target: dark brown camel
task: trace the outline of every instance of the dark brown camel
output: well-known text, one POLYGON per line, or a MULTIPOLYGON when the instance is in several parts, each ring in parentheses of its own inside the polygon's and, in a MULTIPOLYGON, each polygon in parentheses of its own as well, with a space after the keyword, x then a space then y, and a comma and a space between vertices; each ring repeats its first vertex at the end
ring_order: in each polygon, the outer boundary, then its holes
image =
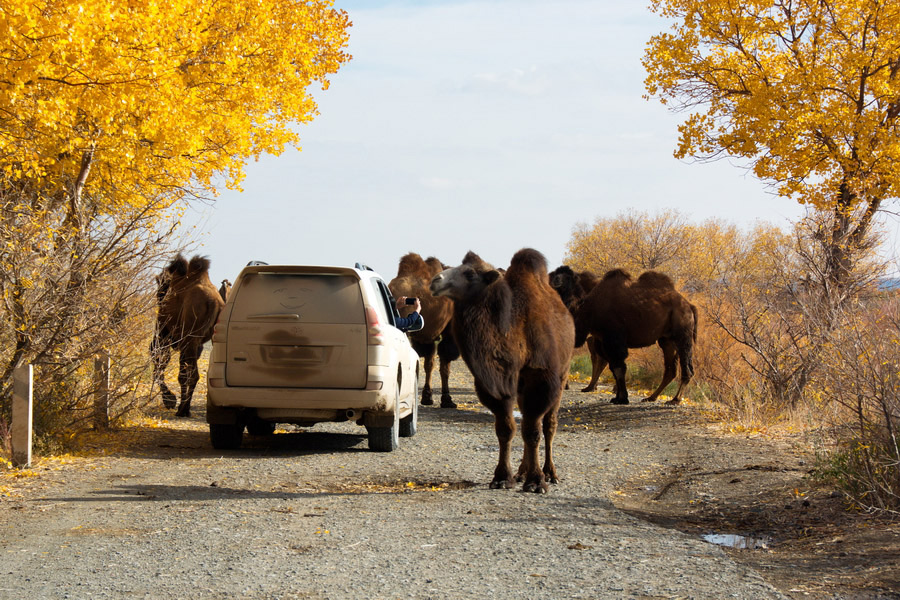
POLYGON ((549 483, 558 483, 558 476, 553 462, 552 445, 557 426, 560 399, 574 345, 575 332, 572 317, 557 294, 549 285, 546 260, 537 250, 525 248, 515 254, 507 271, 502 275, 472 252, 468 253, 461 266, 443 271, 431 281, 431 290, 436 295, 454 299, 453 332, 462 356, 473 375, 478 399, 495 415, 495 430, 499 441, 500 455, 490 488, 512 488, 514 478, 510 464, 511 442, 517 428, 513 410, 517 404, 522 415, 521 424, 524 452, 515 480, 524 481, 523 491, 545 493, 549 483), (538 453, 542 431, 545 445, 545 460, 541 470, 538 453))
MULTIPOLYGON (((418 297, 421 302, 421 313, 425 324, 422 330, 408 334, 414 350, 424 359, 425 382, 422 390, 421 405, 433 405, 431 380, 436 352, 440 360, 439 372, 441 379, 441 408, 455 408, 456 404, 452 400, 449 390, 450 363, 459 357, 459 352, 454 341, 450 324, 453 311, 453 301, 445 297, 435 297, 428 288, 432 278, 444 269, 444 265, 436 258, 430 256, 426 261, 417 253, 408 253, 400 259, 397 276, 387 284, 394 297, 418 297)), ((412 309, 408 309, 402 316, 406 316, 412 309)))
POLYGON ((181 399, 176 416, 190 416, 190 405, 193 392, 199 379, 198 361, 203 349, 203 344, 211 339, 215 322, 224 303, 218 291, 209 279, 208 272, 210 262, 206 257, 195 256, 189 261, 179 254, 157 277, 157 292, 158 314, 155 332, 151 347, 151 357, 153 361, 153 379, 160 387, 165 408, 175 408, 177 399, 165 383, 165 371, 173 350, 179 351, 179 379, 181 399))
POLYGON ((224 303, 227 301, 227 297, 232 287, 232 283, 228 279, 224 279, 219 287, 218 292, 224 303))
MULTIPOLYGON (((555 289, 574 318, 577 310, 584 298, 599 282, 599 278, 591 272, 586 270, 577 273, 568 266, 563 264, 549 274, 550 285, 555 289)), ((591 392, 595 390, 600 376, 606 364, 599 355, 595 346, 596 340, 593 336, 588 336, 585 343, 590 355, 592 367, 592 375, 589 384, 580 391, 585 392, 591 392)), ((568 389, 568 381, 565 388, 568 389)))
POLYGON ((615 397, 611 402, 615 404, 628 404, 628 399, 625 378, 628 349, 645 347, 658 343, 664 354, 664 373, 662 383, 645 401, 654 401, 676 375, 676 355, 680 363, 680 384, 674 396, 667 404, 678 404, 683 390, 693 375, 692 353, 697 334, 698 318, 697 309, 677 292, 671 279, 664 274, 652 271, 645 272, 635 282, 625 270, 616 269, 606 273, 602 279, 584 299, 576 312, 576 347, 584 343, 588 335, 596 337, 595 348, 601 359, 600 371, 608 363, 615 380, 615 397))

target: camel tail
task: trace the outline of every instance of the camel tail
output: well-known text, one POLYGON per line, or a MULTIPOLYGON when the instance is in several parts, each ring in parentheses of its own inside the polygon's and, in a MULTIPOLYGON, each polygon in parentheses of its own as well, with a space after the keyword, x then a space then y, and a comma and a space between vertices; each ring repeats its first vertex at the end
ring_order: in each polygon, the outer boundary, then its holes
POLYGON ((696 343, 698 335, 699 323, 699 318, 698 309, 692 304, 690 304, 691 310, 693 314, 694 323, 693 332, 693 342, 696 343))

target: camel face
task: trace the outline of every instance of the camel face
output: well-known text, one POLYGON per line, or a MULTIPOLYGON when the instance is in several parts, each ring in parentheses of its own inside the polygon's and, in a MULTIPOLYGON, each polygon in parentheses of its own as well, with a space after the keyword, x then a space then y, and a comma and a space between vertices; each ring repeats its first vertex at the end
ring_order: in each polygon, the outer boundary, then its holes
POLYGON ((433 278, 429 287, 433 295, 437 297, 444 296, 456 301, 460 301, 477 295, 493 282, 500 278, 500 273, 494 270, 479 272, 467 263, 460 266, 444 270, 433 278))

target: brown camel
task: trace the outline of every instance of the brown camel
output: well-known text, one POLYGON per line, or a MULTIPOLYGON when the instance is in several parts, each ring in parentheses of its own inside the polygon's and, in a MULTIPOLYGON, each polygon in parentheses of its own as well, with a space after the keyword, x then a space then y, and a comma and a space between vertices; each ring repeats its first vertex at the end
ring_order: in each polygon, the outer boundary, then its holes
POLYGON ((431 281, 431 290, 437 296, 447 296, 454 300, 453 332, 463 358, 473 375, 478 399, 495 415, 495 429, 501 450, 490 488, 511 488, 514 480, 510 464, 511 442, 517 428, 513 411, 516 404, 521 412, 521 424, 524 452, 515 480, 524 481, 523 491, 545 493, 549 483, 558 483, 558 476, 553 462, 552 445, 557 426, 560 399, 574 345, 575 332, 571 315, 549 284, 545 257, 538 251, 526 247, 515 254, 507 271, 502 275, 472 252, 468 253, 460 266, 443 271, 431 281), (545 453, 543 470, 540 466, 538 452, 543 430, 545 453))
MULTIPOLYGON (((397 276, 387 285, 395 297, 418 297, 421 302, 421 313, 425 324, 423 329, 408 334, 414 350, 424 359, 425 378, 421 398, 421 405, 433 405, 431 380, 436 352, 440 360, 439 372, 441 379, 441 398, 440 407, 445 408, 457 408, 449 392, 450 363, 460 357, 454 340, 450 323, 453 312, 453 301, 445 297, 435 297, 428 287, 433 277, 444 269, 444 265, 436 258, 430 256, 426 261, 417 253, 408 253, 400 259, 397 276)), ((413 309, 409 308, 403 316, 405 316, 413 309)))
POLYGON ((667 404, 678 404, 683 390, 693 375, 692 353, 697 334, 698 318, 697 309, 675 290, 674 284, 668 276, 654 271, 646 271, 635 282, 625 270, 616 269, 606 273, 602 279, 584 299, 576 312, 576 347, 584 343, 589 334, 595 337, 595 348, 601 359, 600 371, 608 363, 615 380, 615 397, 611 402, 615 404, 628 404, 628 399, 625 378, 628 349, 644 347, 658 343, 664 354, 664 373, 662 383, 645 401, 654 401, 676 375, 676 354, 679 360, 681 375, 680 384, 674 396, 667 404))
MULTIPOLYGON (((584 298, 599 282, 599 277, 587 270, 577 273, 568 266, 563 264, 549 274, 550 285, 555 289, 574 318, 577 310, 584 298)), ((585 343, 590 355, 592 367, 592 376, 589 384, 580 391, 585 392, 591 392, 595 390, 600 376, 606 364, 600 356, 595 346, 596 340, 593 336, 588 336, 585 343)), ((565 389, 569 389, 567 381, 565 389)))
POLYGON ((224 279, 219 287, 218 291, 224 303, 227 301, 227 297, 230 292, 232 287, 232 283, 228 279, 224 279))
POLYGON ((151 344, 151 355, 153 362, 153 379, 160 387, 165 408, 175 408, 177 399, 165 383, 165 369, 169 362, 173 349, 179 352, 179 379, 181 399, 176 416, 190 416, 190 405, 193 392, 199 379, 198 361, 203 349, 203 344, 211 339, 215 323, 224 302, 208 275, 210 262, 206 257, 195 256, 189 261, 179 254, 157 277, 158 316, 153 340, 151 344))

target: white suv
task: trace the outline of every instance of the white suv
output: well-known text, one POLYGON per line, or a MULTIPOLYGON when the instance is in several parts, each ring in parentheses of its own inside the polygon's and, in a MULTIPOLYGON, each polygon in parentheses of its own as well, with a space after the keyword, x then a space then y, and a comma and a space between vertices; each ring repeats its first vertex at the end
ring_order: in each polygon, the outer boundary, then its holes
POLYGON ((321 422, 352 421, 367 428, 369 449, 388 452, 398 448, 399 437, 413 437, 417 427, 417 395, 419 360, 405 333, 393 326, 398 317, 391 294, 384 280, 368 267, 294 266, 250 262, 237 277, 215 327, 208 371, 207 419, 212 445, 218 449, 239 448, 245 426, 252 435, 272 433, 277 423, 310 425, 321 422))

